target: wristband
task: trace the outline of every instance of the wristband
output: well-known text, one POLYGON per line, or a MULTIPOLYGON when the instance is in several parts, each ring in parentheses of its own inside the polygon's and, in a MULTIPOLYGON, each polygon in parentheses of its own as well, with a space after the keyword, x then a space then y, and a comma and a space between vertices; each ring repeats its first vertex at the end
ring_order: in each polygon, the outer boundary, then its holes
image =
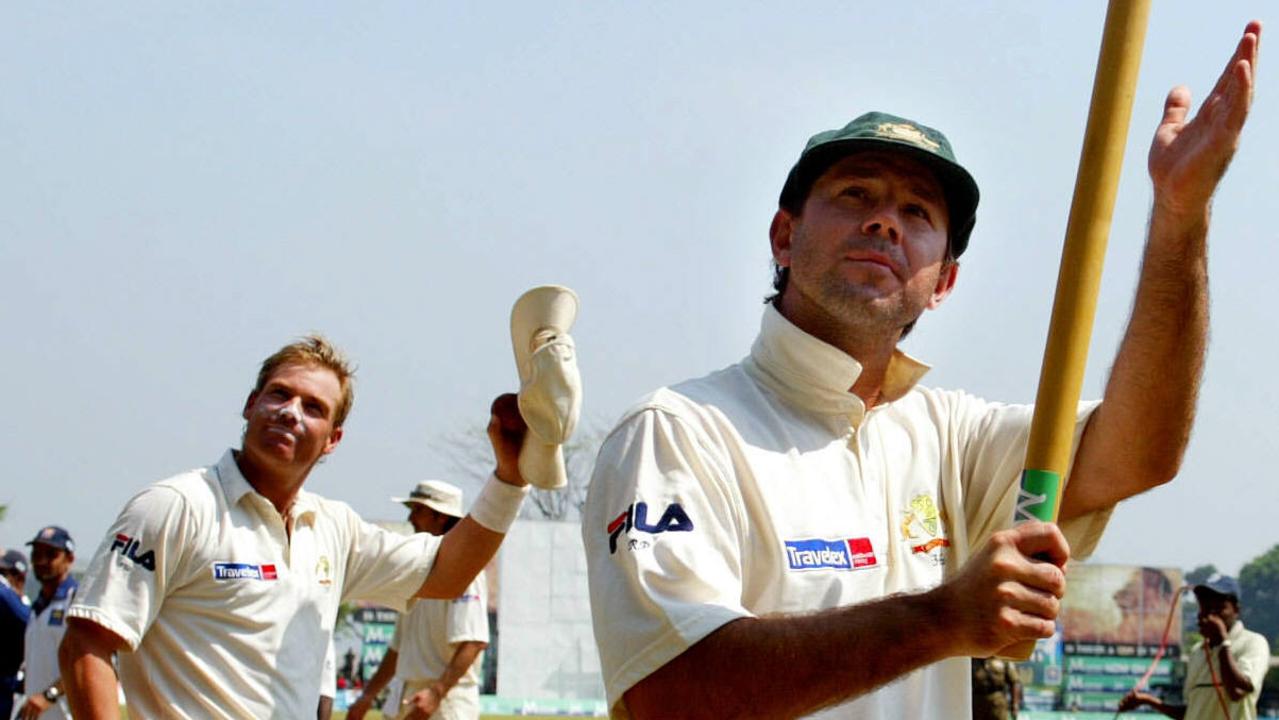
POLYGON ((1229 648, 1232 644, 1230 639, 1225 639, 1215 647, 1220 648, 1229 648))
POLYGON ((530 489, 527 485, 519 487, 503 482, 494 475, 490 477, 470 509, 469 515, 475 522, 492 531, 501 534, 506 534, 518 514, 523 501, 530 489))

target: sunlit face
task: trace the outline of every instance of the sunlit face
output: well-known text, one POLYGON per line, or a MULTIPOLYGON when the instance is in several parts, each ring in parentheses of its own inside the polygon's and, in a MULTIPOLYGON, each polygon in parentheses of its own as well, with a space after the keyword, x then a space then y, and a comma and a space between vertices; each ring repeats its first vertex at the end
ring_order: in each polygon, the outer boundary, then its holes
POLYGON ((783 311, 845 323, 866 324, 898 330, 915 320, 924 310, 938 306, 953 286, 958 266, 945 262, 948 245, 948 213, 942 186, 928 166, 901 153, 866 151, 841 159, 815 182, 798 217, 779 209, 771 233, 774 257, 778 265, 789 268, 789 281, 782 298, 783 311))
POLYGON ((417 533, 427 533, 438 536, 442 535, 446 532, 447 524, 452 517, 420 503, 410 503, 410 508, 408 520, 417 533))
POLYGON ((334 427, 334 415, 341 397, 341 388, 337 375, 328 368, 312 365, 289 364, 279 367, 263 385, 261 391, 250 394, 243 412, 246 425, 242 451, 250 455, 256 464, 281 470, 308 470, 319 458, 335 449, 342 435, 342 427, 334 427))
POLYGON ((69 573, 74 560, 74 555, 68 551, 42 543, 33 543, 31 554, 31 565, 32 571, 36 578, 43 583, 64 578, 69 573))

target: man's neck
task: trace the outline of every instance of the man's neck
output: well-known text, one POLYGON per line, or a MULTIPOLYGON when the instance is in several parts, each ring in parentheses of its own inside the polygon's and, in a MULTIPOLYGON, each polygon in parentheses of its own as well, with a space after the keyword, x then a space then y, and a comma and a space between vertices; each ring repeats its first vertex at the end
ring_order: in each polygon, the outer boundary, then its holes
POLYGON ((281 516, 285 517, 295 501, 309 472, 309 468, 299 474, 283 473, 274 470, 255 460, 251 454, 242 449, 234 453, 237 465, 241 473, 253 489, 271 502, 281 516))
POLYGON ((57 590, 66 579, 66 574, 47 581, 42 581, 40 596, 43 601, 48 602, 55 596, 57 590))
POLYGON ((849 391, 861 398, 869 410, 879 402, 884 382, 900 336, 900 330, 892 332, 874 332, 867 328, 861 328, 822 312, 811 313, 798 310, 784 299, 776 305, 779 312, 790 322, 805 332, 841 350, 861 364, 861 371, 849 391))

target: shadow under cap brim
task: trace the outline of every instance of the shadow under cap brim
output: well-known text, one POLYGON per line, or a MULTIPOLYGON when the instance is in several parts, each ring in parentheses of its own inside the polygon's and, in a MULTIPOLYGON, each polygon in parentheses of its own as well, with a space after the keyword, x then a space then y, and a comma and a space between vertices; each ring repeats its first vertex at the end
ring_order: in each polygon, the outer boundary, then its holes
POLYGON ((789 173, 779 197, 779 205, 784 208, 800 208, 815 182, 838 161, 853 154, 877 149, 906 155, 922 163, 933 171, 944 193, 949 217, 948 232, 952 257, 958 258, 967 248, 976 219, 976 210, 980 200, 980 192, 975 180, 970 173, 957 163, 908 143, 882 138, 846 138, 822 143, 806 150, 789 173))

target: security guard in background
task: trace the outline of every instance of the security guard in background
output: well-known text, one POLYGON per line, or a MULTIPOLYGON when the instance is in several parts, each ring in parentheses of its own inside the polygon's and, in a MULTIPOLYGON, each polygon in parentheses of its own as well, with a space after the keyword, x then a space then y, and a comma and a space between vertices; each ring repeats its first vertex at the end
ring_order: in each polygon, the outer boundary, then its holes
POLYGON ((1009 661, 996 658, 972 658, 972 720, 1011 720, 1016 718, 1021 704, 1022 687, 1015 664, 1009 661))

